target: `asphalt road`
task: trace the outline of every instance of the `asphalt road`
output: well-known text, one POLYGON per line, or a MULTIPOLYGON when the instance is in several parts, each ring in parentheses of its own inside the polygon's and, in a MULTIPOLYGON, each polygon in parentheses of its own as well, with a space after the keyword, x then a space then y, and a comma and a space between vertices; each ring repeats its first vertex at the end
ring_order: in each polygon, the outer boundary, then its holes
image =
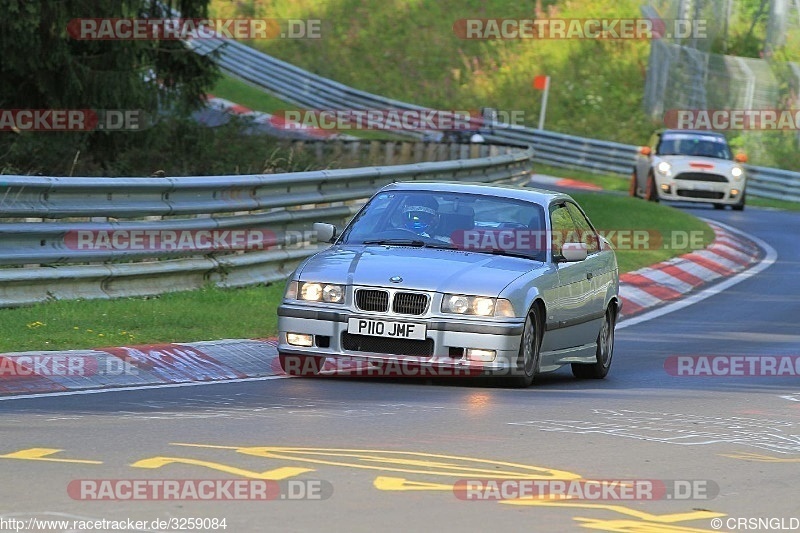
MULTIPOLYGON (((242 383, 0 401, 0 532, 11 518, 141 520, 198 517, 225 519, 225 528, 201 527, 202 531, 244 532, 329 530, 334 531, 703 531, 724 530, 768 531, 766 524, 735 522, 740 518, 783 519, 768 525, 800 529, 796 484, 800 462, 800 379, 796 377, 678 377, 665 371, 665 361, 676 355, 800 355, 800 254, 795 233, 800 215, 750 208, 740 213, 691 207, 691 213, 718 220, 763 239, 778 251, 778 260, 763 272, 693 305, 646 322, 618 329, 613 372, 604 381, 576 381, 566 369, 543 377, 528 390, 506 390, 481 384, 449 381, 336 379, 272 379, 242 383), (68 490, 82 480, 167 480, 236 478, 278 480, 283 495, 269 501, 88 501, 68 490), (548 480, 547 489, 559 491, 557 480, 629 480, 625 487, 644 487, 640 500, 549 499, 510 501, 464 501, 465 492, 452 489, 458 480, 504 479, 516 476, 548 480)), ((493 496, 492 492, 473 491, 470 496, 493 496)))

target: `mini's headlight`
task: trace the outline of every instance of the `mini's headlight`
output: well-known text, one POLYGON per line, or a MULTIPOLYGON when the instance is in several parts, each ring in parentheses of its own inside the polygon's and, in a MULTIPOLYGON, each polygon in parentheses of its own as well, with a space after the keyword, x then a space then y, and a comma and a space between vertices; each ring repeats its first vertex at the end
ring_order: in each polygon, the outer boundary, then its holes
POLYGON ((657 170, 661 173, 667 175, 668 175, 671 169, 671 165, 669 162, 663 161, 657 165, 657 170))
POLYGON ((488 297, 450 294, 445 294, 442 303, 442 312, 455 314, 485 316, 500 316, 511 317, 515 316, 512 304, 507 300, 488 297))
POLYGON ((731 170, 731 175, 735 178, 741 178, 743 175, 743 171, 741 167, 733 167, 731 170))
POLYGON ((299 299, 307 301, 334 303, 343 303, 344 299, 344 288, 342 285, 328 284, 324 284, 312 282, 304 282, 299 284, 299 299))

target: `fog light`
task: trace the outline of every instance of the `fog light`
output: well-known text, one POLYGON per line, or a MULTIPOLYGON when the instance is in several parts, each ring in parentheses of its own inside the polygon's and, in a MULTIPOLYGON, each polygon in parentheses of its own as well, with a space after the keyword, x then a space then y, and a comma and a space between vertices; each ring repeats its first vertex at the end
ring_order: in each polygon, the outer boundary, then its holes
POLYGON ((472 361, 487 362, 491 362, 495 360, 496 356, 496 351, 494 350, 477 349, 467 348, 466 353, 467 359, 472 361))
POLYGON ((730 196, 733 197, 738 196, 738 195, 740 191, 737 189, 731 189, 730 192, 730 196))
POLYGON ((313 336, 309 334, 287 333, 287 343, 291 345, 297 346, 310 347, 313 345, 313 336))
POLYGON ((660 186, 662 191, 668 194, 671 193, 671 185, 667 184, 663 184, 660 186))

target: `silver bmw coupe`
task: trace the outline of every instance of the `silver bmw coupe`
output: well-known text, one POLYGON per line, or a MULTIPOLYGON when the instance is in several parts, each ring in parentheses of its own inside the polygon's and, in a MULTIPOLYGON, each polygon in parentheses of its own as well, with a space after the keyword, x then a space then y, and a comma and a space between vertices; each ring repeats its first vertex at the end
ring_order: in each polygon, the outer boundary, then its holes
POLYGON ((310 375, 343 368, 357 368, 366 375, 382 375, 376 370, 393 368, 405 375, 489 376, 507 386, 529 387, 539 373, 553 371, 567 364, 578 378, 604 378, 610 370, 614 346, 614 330, 620 309, 618 268, 615 254, 571 196, 550 191, 500 185, 436 182, 407 182, 388 185, 377 192, 340 233, 331 224, 315 223, 318 240, 333 245, 302 262, 291 276, 279 310, 279 360, 285 372, 294 375, 310 375))

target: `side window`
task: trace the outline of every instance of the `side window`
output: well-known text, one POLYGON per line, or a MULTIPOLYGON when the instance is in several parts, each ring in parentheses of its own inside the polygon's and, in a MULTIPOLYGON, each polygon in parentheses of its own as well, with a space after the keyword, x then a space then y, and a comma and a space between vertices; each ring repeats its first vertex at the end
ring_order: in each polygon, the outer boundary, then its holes
POLYGON ((568 210, 571 215, 580 234, 581 239, 580 242, 586 243, 588 254, 599 252, 599 242, 596 232, 592 229, 591 225, 585 216, 575 204, 567 203, 566 205, 568 210))
POLYGON ((572 218, 564 203, 551 207, 551 248, 554 258, 561 255, 562 244, 568 240, 575 238, 577 231, 572 218))

